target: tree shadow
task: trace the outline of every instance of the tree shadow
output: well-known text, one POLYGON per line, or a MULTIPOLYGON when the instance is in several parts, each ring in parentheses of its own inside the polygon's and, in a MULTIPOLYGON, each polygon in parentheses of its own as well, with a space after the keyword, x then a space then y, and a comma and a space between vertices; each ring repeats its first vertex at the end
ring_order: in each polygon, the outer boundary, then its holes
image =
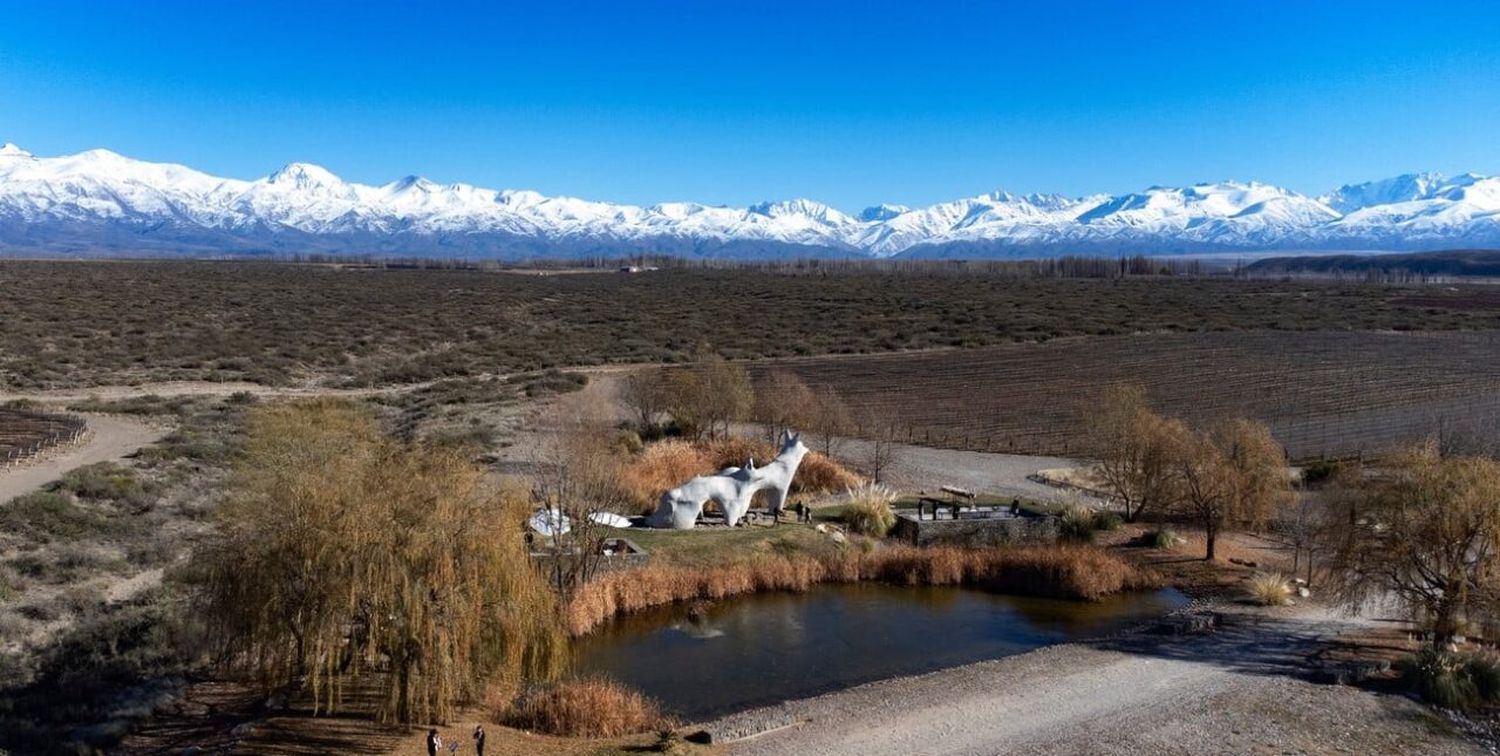
MULTIPOLYGON (((1220 620, 1214 629, 1205 633, 1174 635, 1159 630, 1130 633, 1088 642, 1091 647, 1148 657, 1210 665, 1249 675, 1278 675, 1319 682, 1328 663, 1346 660, 1337 658, 1336 651, 1356 657, 1376 657, 1403 649, 1396 645, 1356 643, 1342 638, 1348 635, 1369 635, 1371 621, 1272 617, 1231 612, 1219 614, 1220 620)), ((1380 619, 1372 621, 1383 623, 1397 620, 1380 619)))

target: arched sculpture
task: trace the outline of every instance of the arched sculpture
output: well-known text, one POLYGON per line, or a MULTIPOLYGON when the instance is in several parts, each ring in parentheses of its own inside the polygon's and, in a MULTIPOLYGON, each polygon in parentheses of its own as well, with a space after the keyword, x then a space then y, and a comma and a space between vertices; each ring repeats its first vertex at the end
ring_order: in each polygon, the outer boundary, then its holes
POLYGON ((782 510, 790 484, 802 459, 808 451, 797 433, 787 432, 783 434, 781 450, 770 464, 757 468, 751 459, 744 468, 729 467, 713 475, 695 477, 686 483, 663 494, 657 510, 648 521, 655 528, 689 529, 693 527, 705 504, 710 499, 718 502, 724 512, 727 525, 735 526, 749 509, 752 498, 760 490, 770 490, 770 510, 776 514, 782 510))

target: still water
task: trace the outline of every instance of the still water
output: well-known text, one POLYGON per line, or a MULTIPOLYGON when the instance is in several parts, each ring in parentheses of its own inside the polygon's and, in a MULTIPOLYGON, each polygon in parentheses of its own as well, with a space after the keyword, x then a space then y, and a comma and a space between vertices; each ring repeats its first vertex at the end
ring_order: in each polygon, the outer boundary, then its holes
POLYGON ((1183 605, 1187 598, 1173 590, 1126 594, 1091 603, 1001 595, 950 587, 910 588, 868 584, 819 586, 805 593, 766 593, 725 600, 712 605, 699 621, 690 620, 685 606, 672 606, 626 616, 580 640, 575 658, 579 672, 610 676, 658 700, 670 711, 687 719, 699 719, 785 700, 806 697, 883 678, 920 673, 1020 653, 1046 645, 1105 634, 1183 605))

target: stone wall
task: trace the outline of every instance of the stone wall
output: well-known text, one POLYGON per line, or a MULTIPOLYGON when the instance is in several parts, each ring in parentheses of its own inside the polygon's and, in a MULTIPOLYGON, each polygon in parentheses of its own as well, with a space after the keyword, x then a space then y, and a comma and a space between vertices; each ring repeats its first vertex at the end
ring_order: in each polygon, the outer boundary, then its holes
POLYGON ((1016 517, 976 518, 962 518, 955 520, 917 520, 914 515, 900 514, 890 536, 916 546, 943 545, 970 547, 1029 544, 1048 544, 1056 542, 1059 536, 1059 526, 1057 517, 1042 515, 1024 515, 1016 517))

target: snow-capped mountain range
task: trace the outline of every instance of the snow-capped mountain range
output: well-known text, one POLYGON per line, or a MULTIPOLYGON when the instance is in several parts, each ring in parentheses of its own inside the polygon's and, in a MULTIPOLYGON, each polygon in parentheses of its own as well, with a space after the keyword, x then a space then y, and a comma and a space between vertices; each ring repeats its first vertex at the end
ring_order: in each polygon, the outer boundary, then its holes
POLYGON ((798 257, 1043 257, 1063 254, 1176 253, 1288 250, 1407 250, 1500 247, 1500 176, 1416 174, 1342 187, 1317 198, 1266 184, 1229 181, 1178 188, 1154 187, 1132 194, 1080 197, 999 192, 918 208, 882 204, 852 216, 813 200, 799 199, 735 208, 680 202, 642 207, 430 181, 413 175, 378 187, 346 182, 319 166, 296 162, 256 181, 214 177, 181 165, 137 161, 103 149, 42 159, 8 143, 0 148, 0 253, 198 254, 317 253, 474 257, 509 259, 650 254, 747 259, 798 257))

